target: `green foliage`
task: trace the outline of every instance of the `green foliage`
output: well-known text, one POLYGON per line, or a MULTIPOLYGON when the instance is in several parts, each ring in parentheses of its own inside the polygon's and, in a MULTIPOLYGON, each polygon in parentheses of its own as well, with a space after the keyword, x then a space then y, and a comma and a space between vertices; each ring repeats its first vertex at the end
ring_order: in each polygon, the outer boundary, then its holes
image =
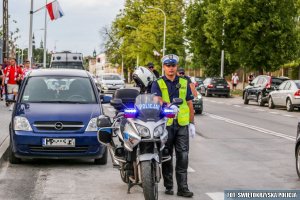
POLYGON ((220 67, 220 59, 221 49, 225 49, 225 75, 231 73, 240 67, 245 67, 247 71, 251 70, 264 71, 272 71, 276 70, 285 63, 291 62, 300 53, 297 47, 299 44, 299 33, 297 23, 297 18, 299 11, 299 1, 287 0, 280 1, 276 0, 196 0, 188 7, 187 18, 187 36, 190 41, 190 49, 194 54, 193 60, 205 69, 206 73, 217 75, 220 67), (225 34, 222 38, 222 31, 224 27, 225 34), (222 39, 225 43, 222 47, 222 39))
POLYGON ((155 1, 145 0, 126 0, 125 7, 118 15, 109 29, 105 28, 104 34, 106 39, 105 46, 107 56, 112 63, 121 63, 122 55, 127 70, 132 71, 134 66, 136 65, 137 55, 139 58, 139 65, 145 65, 149 62, 155 63, 158 69, 160 69, 163 44, 164 14, 158 10, 147 8, 151 6, 164 10, 167 16, 166 41, 166 54, 173 53, 181 57, 181 64, 184 64, 185 57, 184 34, 184 9, 185 5, 183 0, 159 0, 155 1), (158 52, 160 56, 154 55, 154 52, 158 52))

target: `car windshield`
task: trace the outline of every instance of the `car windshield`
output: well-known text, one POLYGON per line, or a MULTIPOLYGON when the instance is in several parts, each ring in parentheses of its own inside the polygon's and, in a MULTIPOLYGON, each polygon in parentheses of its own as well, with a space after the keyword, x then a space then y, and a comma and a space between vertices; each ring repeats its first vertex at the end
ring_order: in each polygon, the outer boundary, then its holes
POLYGON ((211 83, 214 84, 227 84, 226 80, 224 79, 213 79, 211 83))
POLYGON ((105 80, 121 80, 121 77, 117 75, 104 75, 102 79, 105 80))
POLYGON ((80 62, 52 62, 51 64, 51 68, 59 68, 74 69, 84 69, 83 64, 80 62))
POLYGON ((137 97, 135 103, 135 107, 137 108, 139 115, 138 113, 138 118, 144 121, 156 121, 160 119, 161 110, 161 106, 159 102, 159 98, 156 96, 152 94, 142 94, 137 97))
POLYGON ((96 103, 96 99, 94 91, 91 82, 89 78, 75 77, 56 77, 49 76, 45 77, 30 77, 26 83, 24 91, 22 94, 21 102, 24 103, 76 103, 91 104, 96 103))

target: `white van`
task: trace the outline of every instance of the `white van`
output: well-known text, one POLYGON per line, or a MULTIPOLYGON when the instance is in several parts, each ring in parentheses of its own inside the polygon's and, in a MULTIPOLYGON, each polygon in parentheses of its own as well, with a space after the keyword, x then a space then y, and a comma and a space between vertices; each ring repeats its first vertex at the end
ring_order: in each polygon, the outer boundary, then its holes
POLYGON ((84 69, 83 62, 83 57, 81 53, 72 53, 68 51, 63 51, 65 52, 53 53, 51 57, 50 68, 58 68, 75 69, 84 69))

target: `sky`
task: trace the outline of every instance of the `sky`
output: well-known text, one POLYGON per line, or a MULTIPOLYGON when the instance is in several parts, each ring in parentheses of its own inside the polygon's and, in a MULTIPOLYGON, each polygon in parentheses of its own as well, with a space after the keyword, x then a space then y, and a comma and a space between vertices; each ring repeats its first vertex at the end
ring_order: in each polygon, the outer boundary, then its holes
MULTIPOLYGON (((56 51, 60 51, 69 50, 73 52, 78 52, 83 53, 84 56, 93 55, 94 48, 98 54, 104 49, 100 46, 103 42, 100 32, 102 27, 110 25, 124 5, 124 0, 58 0, 64 13, 64 16, 55 21, 50 21, 49 16, 48 17, 48 24, 47 49, 52 52, 56 46, 56 51)), ((13 31, 18 27, 20 30, 19 35, 22 37, 16 41, 17 45, 22 48, 27 48, 29 44, 29 23, 30 17, 29 13, 30 9, 30 0, 9 0, 10 30, 13 31), (17 23, 13 23, 13 19, 17 21, 17 23)), ((42 10, 34 14, 33 23, 33 30, 35 37, 36 46, 39 47, 41 42, 44 38, 44 26, 44 21, 45 11, 42 10)), ((46 0, 34 0, 34 10, 37 10, 45 5, 46 0)), ((2 18, 2 9, 0 16, 2 18)))

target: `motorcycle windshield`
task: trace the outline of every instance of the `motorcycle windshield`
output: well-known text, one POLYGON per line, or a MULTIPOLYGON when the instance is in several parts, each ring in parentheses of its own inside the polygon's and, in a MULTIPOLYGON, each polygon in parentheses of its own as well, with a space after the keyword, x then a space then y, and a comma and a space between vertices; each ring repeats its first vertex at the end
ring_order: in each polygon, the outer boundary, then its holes
POLYGON ((136 98, 135 105, 138 112, 138 114, 137 118, 143 121, 157 121, 161 119, 161 106, 157 96, 156 96, 152 94, 141 94, 136 98))

